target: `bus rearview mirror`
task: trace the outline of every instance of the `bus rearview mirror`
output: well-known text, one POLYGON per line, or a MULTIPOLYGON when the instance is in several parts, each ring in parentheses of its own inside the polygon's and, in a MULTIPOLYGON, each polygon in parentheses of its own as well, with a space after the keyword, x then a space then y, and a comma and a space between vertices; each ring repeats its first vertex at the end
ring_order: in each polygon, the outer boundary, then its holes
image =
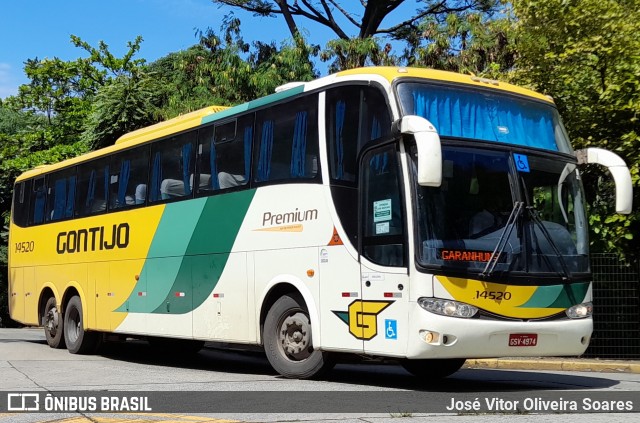
POLYGON ((597 164, 606 167, 611 174, 614 180, 616 188, 616 212, 620 214, 630 214, 632 209, 633 195, 632 181, 629 170, 623 159, 616 154, 610 151, 598 148, 587 148, 576 151, 575 154, 578 160, 578 164, 597 164))
POLYGON ((442 153, 440 139, 436 129, 428 120, 419 116, 412 115, 408 115, 395 122, 394 125, 401 134, 406 134, 413 135, 415 139, 417 148, 417 160, 418 164, 417 177, 418 184, 422 186, 435 187, 440 187, 442 182, 442 153))

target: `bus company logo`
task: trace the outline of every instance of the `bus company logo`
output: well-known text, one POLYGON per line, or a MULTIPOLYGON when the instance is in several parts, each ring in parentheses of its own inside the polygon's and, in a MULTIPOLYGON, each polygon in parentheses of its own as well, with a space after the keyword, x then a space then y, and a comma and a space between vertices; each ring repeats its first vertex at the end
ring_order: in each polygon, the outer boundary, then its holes
POLYGON ((118 249, 123 249, 128 247, 130 238, 130 227, 128 223, 121 223, 119 224, 114 224, 110 227, 101 226, 58 233, 56 243, 56 250, 58 254, 73 253, 118 249))
POLYGON ((302 232, 304 228, 302 222, 317 220, 318 218, 318 209, 313 209, 301 211, 297 208, 293 211, 285 213, 264 212, 262 219, 262 228, 256 229, 253 231, 280 232, 302 232))
POLYGON ((332 311, 335 315, 348 325, 349 331, 356 339, 369 340, 377 336, 378 331, 377 318, 379 314, 395 301, 377 301, 355 300, 349 306, 347 311, 332 311))

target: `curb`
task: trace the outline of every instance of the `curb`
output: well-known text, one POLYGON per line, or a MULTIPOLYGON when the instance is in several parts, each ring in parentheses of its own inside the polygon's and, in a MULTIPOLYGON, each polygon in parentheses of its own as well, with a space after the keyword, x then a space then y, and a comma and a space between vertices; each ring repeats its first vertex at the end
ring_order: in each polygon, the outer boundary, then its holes
POLYGON ((618 361, 582 360, 542 359, 467 359, 464 367, 471 368, 506 369, 529 370, 577 371, 584 372, 632 373, 640 375, 640 362, 618 361))

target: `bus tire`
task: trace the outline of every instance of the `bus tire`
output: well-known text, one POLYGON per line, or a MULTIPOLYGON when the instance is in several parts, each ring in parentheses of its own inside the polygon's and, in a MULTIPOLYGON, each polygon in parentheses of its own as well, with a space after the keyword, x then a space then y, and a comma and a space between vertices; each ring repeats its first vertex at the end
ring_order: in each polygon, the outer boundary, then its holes
POLYGON ((313 349, 311 327, 309 315, 302 299, 295 295, 288 294, 281 297, 272 305, 265 319, 263 336, 265 352, 270 363, 277 372, 288 378, 306 379, 320 376, 334 366, 329 353, 313 349))
POLYGON ((414 360, 406 359, 401 362, 402 366, 410 373, 417 377, 423 378, 427 381, 446 377, 454 373, 460 369, 464 363, 466 359, 453 358, 455 359, 420 359, 414 360))
POLYGON ((57 302, 55 297, 50 297, 47 301, 45 307, 42 322, 44 329, 47 343, 51 348, 58 349, 65 348, 65 342, 63 330, 64 326, 64 319, 57 306, 57 302))
POLYGON ((84 330, 83 313, 81 299, 77 296, 73 296, 69 301, 65 309, 64 318, 64 336, 66 345, 69 352, 73 354, 85 354, 94 352, 98 346, 99 337, 99 333, 95 332, 88 332, 84 330))

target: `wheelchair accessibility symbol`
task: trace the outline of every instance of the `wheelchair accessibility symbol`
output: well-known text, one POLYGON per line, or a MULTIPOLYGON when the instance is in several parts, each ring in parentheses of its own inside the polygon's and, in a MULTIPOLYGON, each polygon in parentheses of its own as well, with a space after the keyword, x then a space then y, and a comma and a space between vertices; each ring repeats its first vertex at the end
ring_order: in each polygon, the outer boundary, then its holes
POLYGON ((514 154, 514 159, 516 166, 517 170, 520 172, 530 172, 529 164, 528 162, 528 158, 526 155, 514 154))
POLYGON ((387 320, 389 319, 385 320, 385 338, 388 339, 392 339, 397 340, 397 321, 395 320, 387 320))

